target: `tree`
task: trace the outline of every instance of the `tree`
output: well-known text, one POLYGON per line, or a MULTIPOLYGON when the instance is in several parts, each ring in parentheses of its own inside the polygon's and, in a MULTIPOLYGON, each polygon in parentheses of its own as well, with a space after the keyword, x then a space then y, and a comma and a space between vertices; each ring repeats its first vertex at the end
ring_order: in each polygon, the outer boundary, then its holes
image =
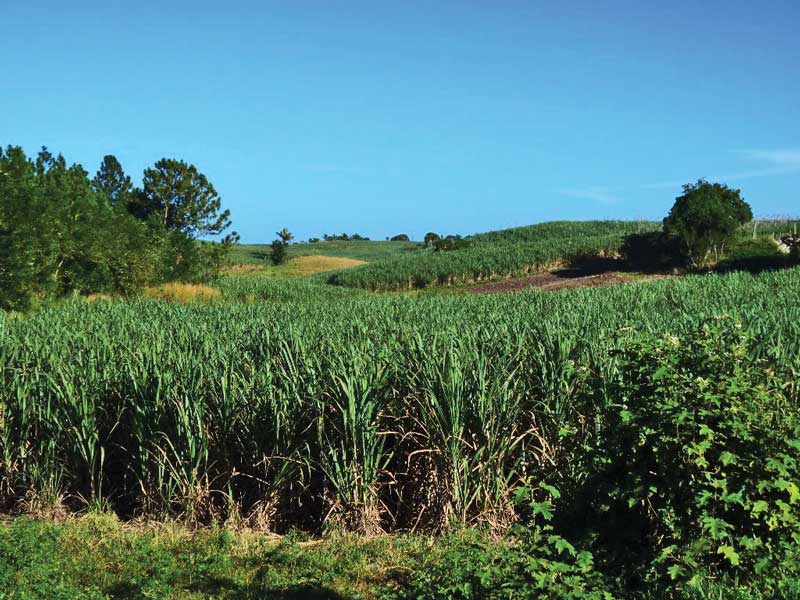
POLYGON ((230 226, 229 210, 220 211, 221 201, 215 189, 205 176, 197 170, 195 166, 179 160, 163 158, 151 168, 144 170, 143 187, 132 203, 132 212, 141 218, 154 218, 167 229, 179 231, 192 238, 202 235, 219 234, 230 226))
POLYGON ((424 241, 425 245, 429 247, 432 246, 435 241, 441 239, 439 235, 433 232, 427 232, 424 237, 424 241))
POLYGON ((391 236, 391 241, 402 241, 406 242, 411 240, 407 234, 399 234, 392 237, 391 236))
POLYGON ((294 239, 294 235, 285 228, 282 228, 280 231, 276 232, 281 242, 288 245, 290 241, 294 239))
POLYGON ((289 243, 295 236, 285 228, 283 228, 275 234, 279 237, 273 241, 271 244, 271 251, 270 260, 274 265, 278 265, 287 261, 287 251, 289 243))
POLYGON ((131 196, 133 190, 133 186, 130 177, 125 174, 119 161, 112 155, 106 155, 92 182, 92 188, 98 193, 105 197, 111 206, 126 206, 131 196))
POLYGON ((683 187, 683 194, 678 197, 668 216, 664 220, 664 232, 677 237, 680 241, 684 251, 692 266, 701 267, 709 264, 712 253, 717 260, 724 252, 724 244, 740 226, 752 220, 753 216, 750 206, 741 198, 740 191, 718 183, 710 183, 702 179, 693 184, 688 184, 683 187))

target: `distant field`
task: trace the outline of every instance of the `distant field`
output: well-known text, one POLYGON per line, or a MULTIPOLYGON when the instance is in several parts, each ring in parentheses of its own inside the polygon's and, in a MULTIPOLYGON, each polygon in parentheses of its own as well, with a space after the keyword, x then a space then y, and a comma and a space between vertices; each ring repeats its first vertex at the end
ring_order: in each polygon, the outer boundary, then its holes
MULTIPOLYGON (((419 242, 361 241, 325 241, 313 243, 292 244, 289 248, 289 257, 313 255, 319 255, 348 258, 370 262, 416 250, 420 248, 419 242)), ((268 262, 271 250, 269 244, 242 244, 235 247, 231 254, 231 264, 256 264, 268 262)))
POLYGON ((403 290, 423 288, 433 285, 452 285, 497 278, 521 276, 539 272, 573 260, 578 257, 614 254, 618 251, 626 235, 657 230, 660 226, 657 222, 621 221, 588 221, 584 222, 554 222, 485 233, 469 237, 470 247, 447 252, 423 251, 411 254, 397 254, 363 266, 332 274, 328 282, 339 285, 376 290, 403 290))

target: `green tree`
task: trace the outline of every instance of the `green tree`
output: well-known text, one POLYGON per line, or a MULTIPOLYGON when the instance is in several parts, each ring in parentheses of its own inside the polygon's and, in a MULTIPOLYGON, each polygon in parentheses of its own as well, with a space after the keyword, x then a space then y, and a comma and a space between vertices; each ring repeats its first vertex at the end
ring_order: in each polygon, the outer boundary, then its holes
POLYGON ((664 233, 676 236, 681 242, 684 251, 692 266, 701 267, 709 264, 712 256, 717 259, 724 254, 724 244, 740 226, 752 220, 753 216, 750 206, 741 198, 740 191, 721 184, 699 180, 694 184, 688 184, 683 187, 683 194, 678 197, 668 216, 664 220, 664 233))
POLYGON ((141 218, 154 219, 167 229, 179 231, 191 238, 211 234, 219 234, 230 226, 229 210, 221 211, 221 200, 212 184, 195 166, 179 160, 163 158, 152 167, 144 170, 143 187, 132 203, 132 212, 141 218))
POLYGON ((114 155, 106 155, 92 182, 92 188, 108 200, 109 204, 113 206, 126 206, 131 197, 133 190, 133 186, 130 177, 125 174, 120 163, 114 155))
POLYGON ((411 240, 407 234, 399 234, 394 236, 392 236, 390 241, 402 241, 406 242, 411 240))
POLYGON ((270 260, 275 265, 283 264, 287 260, 288 256, 287 252, 289 243, 295 236, 284 227, 280 231, 276 232, 278 239, 275 239, 271 244, 271 251, 270 260))
POLYGON ((438 240, 442 238, 439 235, 433 232, 427 232, 424 237, 424 242, 426 246, 430 247, 438 240))

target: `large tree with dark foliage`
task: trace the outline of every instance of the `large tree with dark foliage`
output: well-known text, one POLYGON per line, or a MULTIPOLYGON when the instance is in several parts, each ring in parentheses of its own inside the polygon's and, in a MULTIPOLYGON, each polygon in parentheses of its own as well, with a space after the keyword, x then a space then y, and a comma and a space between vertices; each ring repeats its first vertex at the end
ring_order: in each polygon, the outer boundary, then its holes
POLYGON ((163 158, 144 171, 143 187, 132 204, 132 212, 141 218, 153 219, 159 222, 165 229, 179 231, 193 238, 204 235, 219 234, 230 226, 229 210, 221 210, 221 200, 214 187, 204 174, 200 173, 195 166, 180 160, 163 158))
POLYGON ((712 258, 717 258, 724 253, 724 245, 740 226, 752 220, 753 216, 750 206, 742 198, 738 189, 730 189, 727 185, 699 180, 693 184, 688 184, 683 187, 683 194, 678 197, 668 216, 664 220, 664 232, 675 236, 680 240, 687 258, 694 267, 706 266, 712 258))
POLYGON ((121 206, 125 207, 131 198, 133 190, 132 182, 130 177, 126 175, 121 165, 115 156, 111 155, 106 155, 92 182, 92 187, 95 191, 103 196, 113 206, 121 206))

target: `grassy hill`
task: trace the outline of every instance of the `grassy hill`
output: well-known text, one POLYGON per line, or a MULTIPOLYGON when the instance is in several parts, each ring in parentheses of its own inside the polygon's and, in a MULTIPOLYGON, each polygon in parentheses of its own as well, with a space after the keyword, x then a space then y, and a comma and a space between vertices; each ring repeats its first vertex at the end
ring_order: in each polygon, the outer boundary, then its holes
POLYGON ((500 277, 518 276, 540 271, 583 256, 607 255, 617 252, 627 234, 657 230, 661 224, 654 222, 622 221, 601 221, 567 222, 546 223, 484 233, 469 237, 469 247, 446 252, 427 250, 415 253, 393 255, 383 260, 332 274, 328 283, 377 290, 399 290, 421 288, 431 285, 450 285, 500 277))
MULTIPOLYGON (((289 245, 289 258, 317 255, 353 259, 370 262, 413 251, 420 248, 420 244, 415 242, 368 241, 324 241, 312 243, 301 243, 289 245)), ((271 249, 269 244, 240 244, 233 248, 231 255, 231 264, 261 264, 269 261, 271 249)))

